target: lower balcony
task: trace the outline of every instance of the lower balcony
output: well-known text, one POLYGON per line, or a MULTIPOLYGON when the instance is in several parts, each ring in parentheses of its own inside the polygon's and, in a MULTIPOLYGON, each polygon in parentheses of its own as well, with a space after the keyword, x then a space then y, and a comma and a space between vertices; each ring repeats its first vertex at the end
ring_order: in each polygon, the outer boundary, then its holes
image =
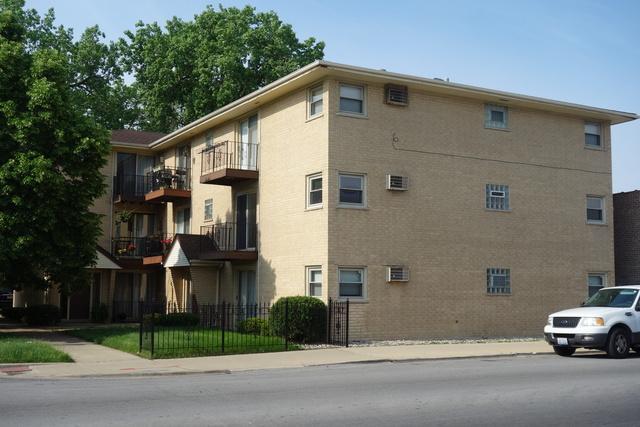
POLYGON ((257 228, 256 224, 240 224, 228 222, 207 226, 201 227, 201 236, 204 236, 201 245, 207 245, 207 247, 203 247, 200 252, 200 259, 207 260, 242 261, 253 261, 257 260, 256 240, 257 236, 257 228))
POLYGON ((166 234, 142 237, 132 237, 116 238, 112 240, 112 254, 117 258, 119 263, 125 268, 142 268, 147 267, 160 266, 166 253, 172 242, 172 237, 166 234))
POLYGON ((258 179, 258 144, 245 142, 231 141, 225 141, 216 144, 206 149, 201 152, 201 170, 200 183, 222 185, 230 186, 245 181, 253 181, 258 179))

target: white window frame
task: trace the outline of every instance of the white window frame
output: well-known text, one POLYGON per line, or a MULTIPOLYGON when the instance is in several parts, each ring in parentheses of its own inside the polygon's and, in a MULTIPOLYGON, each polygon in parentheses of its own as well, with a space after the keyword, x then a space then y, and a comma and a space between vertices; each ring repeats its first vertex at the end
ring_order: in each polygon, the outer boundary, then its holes
POLYGON ((508 130, 509 118, 509 114, 508 107, 499 105, 491 104, 485 104, 484 108, 485 114, 484 126, 488 129, 508 130), (498 111, 503 113, 504 121, 502 122, 493 121, 491 115, 492 111, 498 111))
POLYGON ((587 195, 586 198, 586 211, 585 209, 586 220, 588 224, 606 224, 606 202, 604 196, 594 195, 587 195), (589 199, 599 199, 601 202, 602 220, 592 220, 588 218, 588 210, 593 208, 588 208, 589 199))
POLYGON ((315 297, 320 298, 323 296, 324 288, 323 284, 324 280, 324 274, 322 270, 322 267, 318 265, 312 266, 306 266, 306 295, 315 297), (320 295, 313 295, 311 286, 315 284, 318 285, 319 283, 320 289, 320 295), (313 272, 320 272, 321 278, 321 282, 313 281, 312 282, 313 272))
POLYGON ((324 104, 324 91, 323 84, 319 84, 308 89, 307 94, 307 118, 310 119, 319 117, 323 115, 325 107, 324 104), (321 107, 321 112, 312 113, 313 105, 319 103, 321 107), (314 92, 320 89, 320 98, 314 101, 314 92))
MULTIPOLYGON (((349 83, 339 83, 338 88, 338 114, 342 115, 358 117, 367 117, 367 109, 366 105, 367 99, 367 91, 365 85, 349 83), (362 104, 362 112, 344 111, 342 110, 340 101, 343 97, 341 95, 341 91, 342 87, 348 87, 360 89, 362 92, 362 99, 360 100, 362 104)), ((348 98, 344 97, 347 99, 356 99, 354 98, 348 98)))
POLYGON ((590 296, 590 288, 595 287, 590 285, 589 280, 592 276, 595 277, 600 277, 602 281, 602 286, 597 289, 600 289, 608 286, 607 283, 607 273, 597 272, 589 272, 587 275, 587 295, 590 296))
POLYGON ((315 173, 306 177, 306 209, 319 209, 323 207, 324 199, 325 195, 324 194, 324 181, 322 173, 315 173), (311 201, 311 193, 319 191, 321 193, 321 197, 322 201, 320 203, 316 203, 312 204, 311 201), (312 181, 316 180, 319 179, 322 181, 322 187, 318 190, 312 190, 312 181))
MULTIPOLYGON (((366 174, 345 172, 338 172, 338 190, 337 194, 339 207, 361 209, 367 207, 367 197, 366 193, 367 187, 367 183, 366 174), (362 186, 361 190, 362 192, 362 203, 356 203, 342 202, 340 199, 341 190, 343 189, 341 185, 341 176, 350 177, 354 177, 361 178, 362 186)), ((343 188, 346 190, 359 190, 354 188, 343 188)))
POLYGON ((213 198, 209 198, 204 200, 204 209, 203 214, 205 223, 206 222, 213 221, 213 198), (207 207, 210 206, 210 215, 211 216, 207 217, 207 207))
POLYGON ((498 211, 511 211, 510 202, 510 193, 508 185, 498 184, 485 184, 485 207, 487 210, 498 211), (502 204, 499 203, 499 199, 502 199, 502 204), (497 194, 502 192, 502 195, 497 194))
MULTIPOLYGON (((367 299, 367 268, 363 266, 339 266, 337 271, 338 291, 338 295, 339 299, 344 300, 349 299, 351 302, 352 300, 359 301, 363 301, 367 299), (362 291, 360 296, 341 296, 341 286, 340 275, 341 271, 360 271, 362 279, 362 291)), ((344 282, 347 283, 357 283, 355 282, 344 282)))
POLYGON ((486 291, 488 295, 512 295, 511 276, 509 268, 495 267, 491 267, 486 269, 486 291), (499 277, 505 277, 505 282, 506 286, 502 287, 493 287, 493 281, 494 277, 499 277))
POLYGON ((603 137, 602 133, 603 127, 601 123, 597 122, 588 122, 588 121, 584 123, 584 144, 586 148, 601 150, 603 149, 603 137), (588 144, 587 141, 587 135, 598 135, 598 145, 588 144), (598 133, 596 134, 587 131, 587 126, 598 126, 598 133))

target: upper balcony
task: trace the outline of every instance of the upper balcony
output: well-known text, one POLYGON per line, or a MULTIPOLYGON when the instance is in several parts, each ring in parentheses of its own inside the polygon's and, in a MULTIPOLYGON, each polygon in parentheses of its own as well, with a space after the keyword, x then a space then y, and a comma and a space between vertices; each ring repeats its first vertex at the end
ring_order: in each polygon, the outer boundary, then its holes
POLYGON ((258 179, 258 152, 259 145, 255 143, 232 141, 225 141, 213 145, 201 151, 201 171, 200 182, 204 184, 212 184, 232 186, 236 183, 245 181, 258 179))
POLYGON ((191 195, 190 186, 190 169, 186 168, 166 168, 164 167, 144 175, 118 175, 114 176, 113 196, 114 203, 129 202, 148 202, 152 203, 177 202, 190 199, 191 195))
POLYGON ((164 167, 146 175, 150 183, 149 190, 144 197, 147 202, 159 203, 170 202, 177 202, 190 199, 191 195, 190 182, 190 169, 186 168, 170 168, 164 167))

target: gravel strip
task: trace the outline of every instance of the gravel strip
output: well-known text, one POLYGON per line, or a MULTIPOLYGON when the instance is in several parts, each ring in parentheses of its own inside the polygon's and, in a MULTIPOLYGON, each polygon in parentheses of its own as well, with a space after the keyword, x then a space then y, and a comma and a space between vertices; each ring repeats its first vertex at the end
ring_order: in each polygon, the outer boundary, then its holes
MULTIPOLYGON (((349 347, 370 347, 393 346, 420 345, 431 344, 435 345, 440 344, 468 344, 491 343, 524 342, 533 342, 543 339, 539 337, 503 337, 501 338, 476 338, 454 339, 440 339, 418 340, 397 340, 367 341, 353 341, 349 343, 349 347)), ((314 349, 335 348, 340 346, 325 344, 304 344, 300 346, 304 349, 314 349)))

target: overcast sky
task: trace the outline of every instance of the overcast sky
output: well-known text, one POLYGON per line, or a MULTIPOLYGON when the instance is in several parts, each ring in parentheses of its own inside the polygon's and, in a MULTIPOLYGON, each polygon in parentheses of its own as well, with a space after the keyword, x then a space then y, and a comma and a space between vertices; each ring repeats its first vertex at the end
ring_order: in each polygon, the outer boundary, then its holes
MULTIPOLYGON (((529 1, 458 1, 452 0, 403 2, 370 0, 365 2, 321 0, 275 1, 252 0, 250 4, 261 10, 275 10, 283 21, 291 24, 301 40, 311 36, 326 42, 325 59, 332 61, 427 77, 449 78, 455 82, 632 112, 640 112, 640 1, 545 0, 529 1)), ((174 16, 190 19, 212 2, 196 0, 27 0, 27 5, 43 12, 51 7, 55 8, 58 23, 74 28, 77 35, 87 26, 98 24, 109 39, 118 39, 126 29, 132 29, 137 21, 162 23, 174 16)), ((613 192, 640 189, 640 121, 613 126, 613 192)), ((245 1, 222 1, 223 6, 245 6, 245 1)))

